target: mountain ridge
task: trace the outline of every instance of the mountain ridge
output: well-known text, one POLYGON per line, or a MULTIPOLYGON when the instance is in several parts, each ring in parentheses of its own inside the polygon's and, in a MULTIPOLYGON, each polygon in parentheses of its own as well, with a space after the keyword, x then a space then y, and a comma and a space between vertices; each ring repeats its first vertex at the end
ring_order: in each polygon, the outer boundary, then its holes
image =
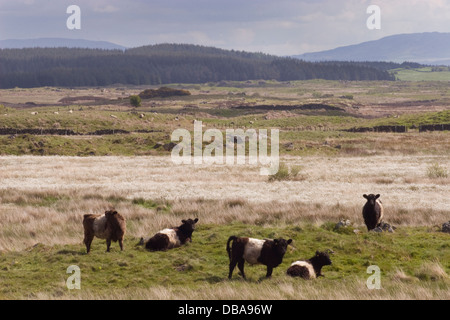
POLYGON ((308 61, 386 61, 400 63, 407 61, 425 64, 437 65, 441 64, 450 65, 450 33, 430 32, 419 33, 399 34, 384 37, 380 39, 351 45, 338 47, 330 50, 300 54, 292 57, 308 61))

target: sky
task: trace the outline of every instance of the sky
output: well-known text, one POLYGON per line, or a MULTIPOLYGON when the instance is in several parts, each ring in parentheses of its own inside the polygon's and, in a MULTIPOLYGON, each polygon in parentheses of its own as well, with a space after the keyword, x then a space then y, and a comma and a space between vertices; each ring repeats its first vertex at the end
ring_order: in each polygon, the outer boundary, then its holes
POLYGON ((0 0, 0 40, 9 39, 25 39, 53 37, 108 41, 128 47, 133 47, 161 43, 187 43, 229 49, 268 53, 283 56, 326 50, 367 41, 376 40, 389 35, 422 32, 450 32, 450 0, 380 0, 374 1, 356 0, 184 0, 15 0, 0 0), (65 13, 70 5, 77 5, 80 9, 80 29, 68 29, 66 23, 71 14, 65 13), (368 29, 367 22, 372 14, 366 12, 369 5, 377 5, 380 9, 380 29, 368 29))

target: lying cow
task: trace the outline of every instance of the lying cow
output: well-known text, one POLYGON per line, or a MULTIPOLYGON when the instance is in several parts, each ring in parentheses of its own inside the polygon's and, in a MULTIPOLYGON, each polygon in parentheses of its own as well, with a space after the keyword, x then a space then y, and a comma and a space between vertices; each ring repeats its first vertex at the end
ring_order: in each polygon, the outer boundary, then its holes
POLYGON ((286 240, 282 238, 271 240, 261 240, 252 238, 232 236, 228 238, 226 249, 230 260, 229 269, 229 274, 228 278, 231 279, 233 271, 236 265, 237 264, 243 278, 245 279, 244 266, 244 262, 246 261, 251 264, 262 264, 267 266, 267 271, 266 276, 267 278, 271 277, 273 269, 282 263, 283 256, 286 253, 287 247, 292 241, 292 239, 286 240), (231 241, 232 243, 230 248, 231 241))
POLYGON ((333 251, 329 250, 328 251, 322 252, 316 251, 315 256, 307 260, 301 260, 293 262, 287 271, 287 275, 294 277, 300 277, 304 279, 314 279, 318 277, 323 276, 321 272, 323 266, 329 265, 333 264, 329 256, 329 253, 333 253, 333 251))
POLYGON ((167 250, 173 248, 179 247, 187 242, 192 242, 192 234, 195 229, 195 226, 198 221, 198 217, 193 220, 191 219, 186 220, 182 220, 182 225, 173 228, 169 228, 162 230, 157 233, 152 237, 147 240, 141 239, 141 244, 145 244, 145 249, 152 251, 160 251, 167 250))

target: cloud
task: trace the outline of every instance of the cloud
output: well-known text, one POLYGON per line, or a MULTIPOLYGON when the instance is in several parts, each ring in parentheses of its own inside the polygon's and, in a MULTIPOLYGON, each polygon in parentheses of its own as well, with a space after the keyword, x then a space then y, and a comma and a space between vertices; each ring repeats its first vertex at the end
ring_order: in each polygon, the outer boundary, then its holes
POLYGON ((111 5, 107 5, 105 6, 97 6, 93 8, 94 13, 95 12, 102 13, 109 13, 118 12, 120 9, 117 7, 111 5))
POLYGON ((232 37, 237 44, 250 44, 254 41, 255 37, 255 32, 252 30, 248 28, 237 28, 232 31, 232 37))
POLYGON ((375 3, 381 7, 382 30, 367 30, 366 23, 368 16, 365 9, 374 2, 370 0, 246 0, 95 0, 77 0, 76 4, 82 9, 82 30, 70 32, 64 27, 67 18, 66 9, 69 5, 74 4, 74 0, 20 0, 16 1, 0 0, 0 39, 61 36, 111 41, 128 46, 136 46, 164 42, 192 43, 239 50, 258 51, 281 55, 299 54, 308 51, 322 50, 377 39, 391 34, 432 31, 449 32, 450 1, 440 0, 379 0, 375 3))

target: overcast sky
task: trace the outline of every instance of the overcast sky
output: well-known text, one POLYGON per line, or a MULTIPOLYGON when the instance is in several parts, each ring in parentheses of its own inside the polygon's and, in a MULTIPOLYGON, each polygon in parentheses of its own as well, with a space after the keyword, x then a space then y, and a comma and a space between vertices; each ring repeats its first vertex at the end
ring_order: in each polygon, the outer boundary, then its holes
POLYGON ((323 50, 378 39, 392 34, 422 32, 450 32, 450 0, 379 0, 375 1, 357 0, 166 0, 69 0, 0 0, 0 39, 22 39, 46 37, 60 37, 110 41, 124 46, 131 47, 160 43, 188 43, 230 49, 269 53, 279 55, 290 55, 323 50), (381 10, 381 30, 369 30, 365 24, 370 15, 366 12, 368 5, 377 4, 381 10), (65 12, 69 5, 78 5, 81 10, 81 30, 69 30, 66 26, 66 21, 70 15, 65 12))

